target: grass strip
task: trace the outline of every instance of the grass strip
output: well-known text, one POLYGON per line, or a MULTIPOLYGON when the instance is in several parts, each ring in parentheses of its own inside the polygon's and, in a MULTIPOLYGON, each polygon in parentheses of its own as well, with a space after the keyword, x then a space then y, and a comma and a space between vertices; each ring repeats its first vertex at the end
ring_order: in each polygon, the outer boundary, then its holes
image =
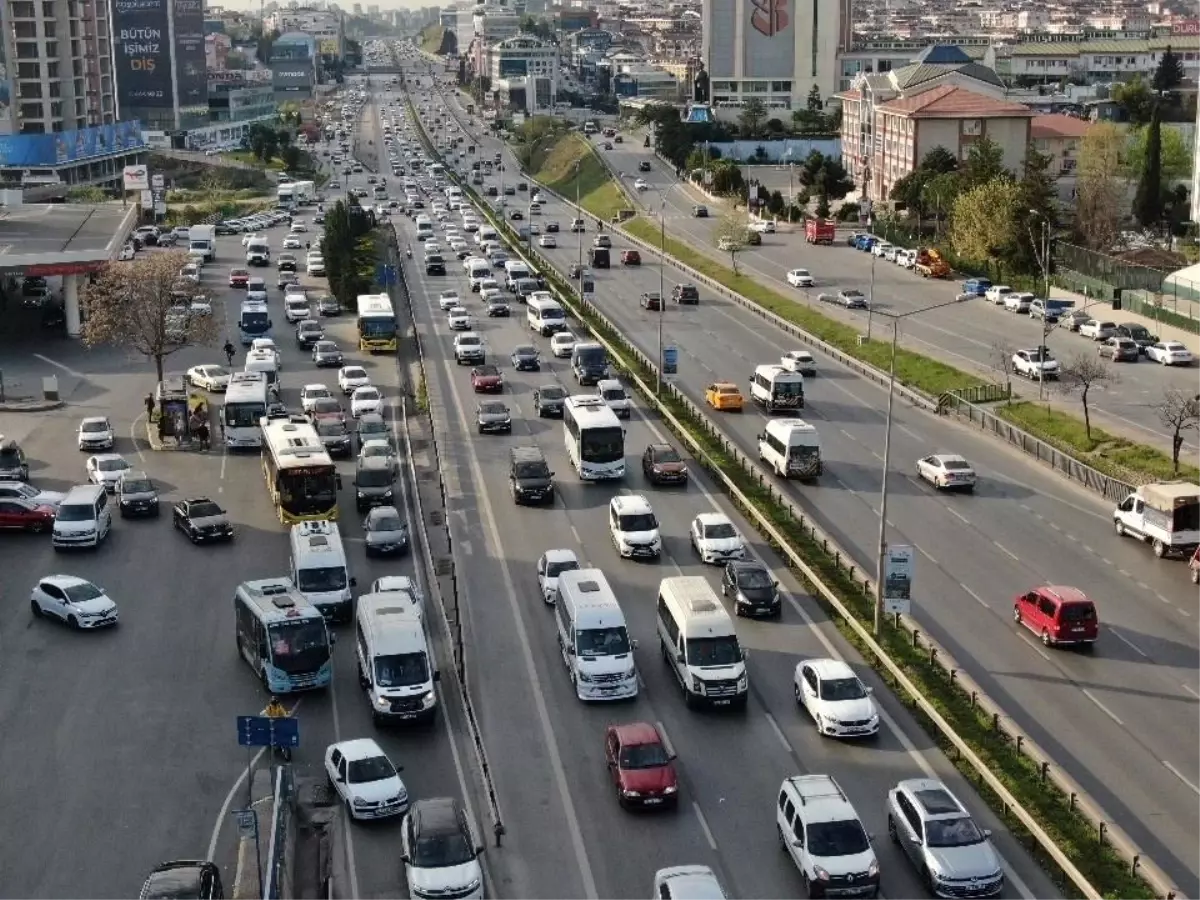
POLYGON ((555 143, 542 159, 531 177, 564 197, 578 198, 578 204, 591 214, 607 222, 620 210, 628 208, 628 201, 607 169, 580 135, 570 132, 555 143))

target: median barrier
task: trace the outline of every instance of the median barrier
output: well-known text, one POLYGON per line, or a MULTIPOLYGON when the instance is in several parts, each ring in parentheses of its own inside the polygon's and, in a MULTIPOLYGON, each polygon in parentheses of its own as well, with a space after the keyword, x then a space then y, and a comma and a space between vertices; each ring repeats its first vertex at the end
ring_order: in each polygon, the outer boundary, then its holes
POLYGON ((295 790, 294 772, 290 764, 276 766, 273 780, 274 796, 273 811, 269 827, 270 839, 263 879, 263 900, 279 900, 294 896, 292 888, 290 849, 295 846, 294 836, 295 790))
MULTIPOLYGON (((1103 896, 987 764, 956 731, 851 610, 794 547, 792 541, 758 505, 748 497, 640 375, 637 367, 656 375, 658 365, 622 336, 620 330, 594 305, 583 301, 547 258, 521 242, 516 232, 468 185, 450 170, 449 176, 479 210, 506 239, 515 254, 543 273, 565 306, 604 348, 611 358, 721 488, 790 565, 814 587, 822 600, 845 622, 893 684, 902 690, 954 752, 990 791, 1002 816, 1015 818, 1041 850, 1082 896, 1095 899, 1103 896)), ((897 616, 887 621, 927 654, 930 662, 940 667, 949 689, 961 691, 991 722, 992 729, 1015 754, 1026 759, 1047 786, 1060 792, 1063 804, 1086 820, 1100 845, 1108 845, 1157 895, 1171 898, 1179 896, 1173 883, 1070 775, 1063 770, 990 699, 947 650, 929 639, 913 619, 897 616)), ((786 512, 791 525, 812 541, 865 596, 874 597, 874 582, 835 541, 793 504, 788 496, 774 487, 775 478, 733 444, 706 414, 673 385, 663 383, 675 403, 724 449, 749 478, 767 492, 771 501, 786 512)), ((432 156, 439 156, 422 128, 422 139, 432 156)), ((589 214, 543 187, 545 191, 592 218, 589 214)), ((936 404, 918 392, 909 392, 914 397, 936 404)), ((822 344, 813 337, 811 346, 822 344)))

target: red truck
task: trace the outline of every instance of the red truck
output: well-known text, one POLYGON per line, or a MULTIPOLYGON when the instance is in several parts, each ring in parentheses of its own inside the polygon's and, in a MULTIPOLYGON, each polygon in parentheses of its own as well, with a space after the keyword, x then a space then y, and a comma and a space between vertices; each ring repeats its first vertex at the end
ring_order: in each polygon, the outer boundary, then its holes
POLYGON ((810 244, 827 244, 832 245, 835 239, 836 231, 836 225, 832 220, 808 219, 805 223, 805 241, 810 244))

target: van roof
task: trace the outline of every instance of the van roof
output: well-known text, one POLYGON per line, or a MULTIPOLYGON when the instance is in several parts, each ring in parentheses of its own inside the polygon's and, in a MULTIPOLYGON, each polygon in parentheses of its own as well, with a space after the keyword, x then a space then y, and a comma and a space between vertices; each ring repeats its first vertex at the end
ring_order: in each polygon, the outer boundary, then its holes
POLYGON ((559 596, 571 607, 576 625, 583 628, 612 627, 625 625, 625 618, 618 602, 602 571, 594 568, 563 571, 558 577, 559 596))
MULTIPOLYGON (((71 505, 75 503, 89 503, 93 500, 97 493, 103 493, 105 489, 102 485, 90 484, 72 486, 68 491, 60 505, 71 505)), ((11 444, 16 445, 14 440, 11 444)))
MULTIPOLYGON (((322 556, 326 558, 315 561, 321 565, 345 565, 345 554, 337 525, 327 520, 310 521, 292 525, 290 534, 294 553, 302 557, 322 556)), ((296 559, 297 565, 302 565, 302 560, 296 559)))
POLYGON ((707 580, 702 576, 676 576, 663 579, 659 592, 676 610, 681 619, 680 626, 686 638, 729 635, 735 631, 732 621, 707 580))
POLYGON ((801 434, 808 435, 814 435, 818 432, 815 426, 802 419, 783 420, 779 419, 769 419, 766 426, 767 431, 772 432, 783 442, 787 443, 793 435, 801 434))
POLYGON ((423 651, 428 655, 428 648, 420 615, 415 606, 394 592, 362 594, 357 601, 357 617, 360 627, 367 636, 372 652, 378 656, 423 651))

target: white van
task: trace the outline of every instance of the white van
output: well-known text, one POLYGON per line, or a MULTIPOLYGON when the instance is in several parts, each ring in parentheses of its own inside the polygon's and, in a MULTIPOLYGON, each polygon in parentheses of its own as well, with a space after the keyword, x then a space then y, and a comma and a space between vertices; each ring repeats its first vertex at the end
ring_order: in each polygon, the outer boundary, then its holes
POLYGON ((482 247, 485 243, 492 242, 500 242, 500 237, 497 231, 491 225, 481 225, 477 231, 475 239, 477 244, 482 247))
POLYGON ((519 279, 524 279, 531 278, 532 274, 524 260, 509 260, 504 263, 504 269, 506 277, 505 282, 505 286, 508 291, 512 292, 516 292, 516 284, 519 279))
POLYGON ((307 296, 302 293, 289 293, 284 297, 285 309, 285 317, 288 322, 293 324, 309 318, 311 313, 310 305, 307 296))
POLYGON ((247 266, 268 266, 270 262, 270 248, 269 244, 265 238, 256 237, 249 241, 246 247, 246 253, 245 258, 247 266))
POLYGON ((416 234, 418 241, 425 241, 434 237, 434 230, 432 221, 427 215, 418 215, 415 220, 416 228, 416 234))
POLYGON ((773 470, 777 476, 788 478, 812 478, 821 474, 823 467, 819 435, 815 426, 800 419, 768 419, 763 433, 758 435, 758 458, 773 470))
POLYGON ((52 546, 57 550, 76 547, 97 547, 109 535, 112 525, 112 513, 106 490, 102 485, 87 484, 71 487, 57 508, 52 531, 52 546))
POLYGON ((396 592, 367 593, 358 598, 356 620, 356 653, 359 683, 366 693, 373 719, 378 724, 387 721, 431 721, 436 715, 438 702, 434 685, 440 674, 435 670, 419 611, 405 598, 398 598, 396 592))
POLYGON ((245 372, 255 372, 263 374, 270 390, 277 392, 279 388, 279 359, 278 354, 275 350, 267 349, 251 349, 247 354, 244 368, 245 372))
POLYGON ((327 620, 346 622, 350 621, 353 608, 352 587, 356 586, 356 579, 349 576, 347 559, 337 524, 326 520, 300 522, 292 527, 290 533, 291 560, 290 565, 290 577, 297 588, 322 614, 327 620))
POLYGON ((804 408, 804 376, 798 371, 789 370, 780 364, 765 364, 756 366, 751 382, 751 399, 760 405, 768 414, 783 413, 794 413, 804 408))
POLYGON ((705 702, 716 706, 745 705, 748 691, 748 673, 745 662, 747 656, 740 646, 732 620, 707 580, 701 576, 677 576, 662 579, 657 600, 657 627, 661 654, 680 682, 688 707, 705 702))
POLYGON ((565 309, 547 292, 534 292, 527 301, 527 321, 530 329, 544 336, 551 336, 560 331, 567 329, 565 309))
POLYGON ((614 700, 635 698, 638 692, 637 672, 632 652, 637 643, 630 640, 622 610, 602 571, 598 569, 580 569, 560 572, 554 601, 559 650, 577 694, 580 700, 614 700))
POLYGON ((464 264, 469 279, 472 292, 480 292, 481 282, 492 277, 492 266, 488 260, 478 257, 471 257, 464 264))

